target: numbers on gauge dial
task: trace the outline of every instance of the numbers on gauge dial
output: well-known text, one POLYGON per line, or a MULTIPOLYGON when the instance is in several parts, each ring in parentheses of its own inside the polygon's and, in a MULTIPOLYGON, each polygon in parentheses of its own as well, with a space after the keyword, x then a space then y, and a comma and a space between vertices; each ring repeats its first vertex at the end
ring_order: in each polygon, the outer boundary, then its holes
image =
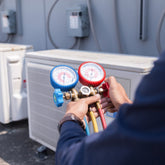
POLYGON ((95 62, 93 62, 87 61, 89 62, 85 62, 80 65, 78 71, 81 84, 88 86, 92 86, 95 87, 99 85, 104 81, 106 74, 106 73, 103 67, 95 62))
POLYGON ((80 71, 82 76, 86 79, 90 81, 97 81, 101 80, 104 76, 104 73, 102 68, 98 65, 94 63, 88 63, 84 64, 82 67, 81 65, 81 69, 80 71))
POLYGON ((66 86, 66 85, 70 85, 76 81, 77 80, 77 76, 75 72, 70 68, 63 66, 55 68, 53 74, 53 78, 58 84, 66 86))

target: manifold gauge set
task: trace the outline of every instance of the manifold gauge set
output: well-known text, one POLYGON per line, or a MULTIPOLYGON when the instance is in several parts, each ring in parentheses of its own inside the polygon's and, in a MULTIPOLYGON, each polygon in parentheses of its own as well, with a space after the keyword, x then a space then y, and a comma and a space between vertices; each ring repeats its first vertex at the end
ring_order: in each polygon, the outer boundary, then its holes
MULTIPOLYGON (((55 105, 58 107, 62 106, 64 102, 64 100, 69 100, 76 101, 79 99, 86 97, 93 96, 97 94, 103 95, 107 97, 109 96, 109 87, 108 83, 103 83, 104 80, 106 76, 106 73, 103 67, 97 63, 89 61, 90 62, 85 62, 80 65, 78 71, 78 72, 73 68, 71 66, 65 65, 58 65, 53 68, 50 73, 50 82, 54 89, 53 98, 55 105), (77 84, 79 80, 82 85, 79 91, 78 91, 74 88, 77 84)), ((104 130, 107 127, 104 115, 101 109, 100 103, 96 101, 96 107, 99 113, 99 114, 102 124, 104 130)), ((96 119, 93 112, 89 110, 89 114, 91 118, 93 126, 94 132, 98 132, 98 128, 97 124, 96 119)), ((88 136, 90 134, 86 118, 84 118, 86 125, 86 132, 88 136)))

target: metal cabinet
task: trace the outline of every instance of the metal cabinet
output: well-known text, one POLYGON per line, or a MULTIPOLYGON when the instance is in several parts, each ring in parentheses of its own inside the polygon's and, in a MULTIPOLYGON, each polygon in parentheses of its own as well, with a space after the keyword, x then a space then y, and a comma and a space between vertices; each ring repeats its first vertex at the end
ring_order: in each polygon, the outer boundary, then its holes
MULTIPOLYGON (((64 64, 69 65, 76 69, 77 69, 82 62, 87 61, 94 61, 102 65, 106 69, 107 76, 115 76, 119 82, 123 85, 130 99, 133 99, 136 88, 141 79, 142 79, 143 75, 148 74, 151 69, 156 58, 150 57, 129 56, 125 55, 99 53, 78 51, 64 50, 48 50, 46 51, 32 52, 26 54, 26 69, 27 79, 28 101, 29 129, 30 136, 31 138, 53 150, 55 150, 56 146, 59 136, 57 128, 57 124, 64 114, 66 107, 66 102, 62 107, 58 108, 54 105, 53 98, 53 89, 50 83, 50 72, 53 67, 57 65, 64 64)), ((105 114, 107 122, 111 122, 113 118, 109 113, 105 114)), ((79 83, 76 88, 80 87, 79 83)))

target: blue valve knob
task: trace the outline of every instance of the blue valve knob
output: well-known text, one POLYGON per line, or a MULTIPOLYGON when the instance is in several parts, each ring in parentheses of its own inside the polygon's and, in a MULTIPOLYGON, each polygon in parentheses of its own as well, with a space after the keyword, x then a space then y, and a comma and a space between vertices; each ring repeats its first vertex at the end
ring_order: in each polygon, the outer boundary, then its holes
POLYGON ((54 90, 53 97, 54 103, 55 103, 57 107, 63 106, 61 105, 64 103, 63 94, 61 90, 57 88, 54 90))

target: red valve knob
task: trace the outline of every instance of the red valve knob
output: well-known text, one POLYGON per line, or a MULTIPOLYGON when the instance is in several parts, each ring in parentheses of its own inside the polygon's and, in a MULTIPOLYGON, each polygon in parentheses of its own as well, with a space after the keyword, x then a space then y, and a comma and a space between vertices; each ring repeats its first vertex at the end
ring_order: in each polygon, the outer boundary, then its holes
POLYGON ((106 81, 105 83, 103 83, 101 87, 106 91, 104 93, 103 91, 103 96, 106 97, 110 98, 109 91, 109 85, 106 81))

